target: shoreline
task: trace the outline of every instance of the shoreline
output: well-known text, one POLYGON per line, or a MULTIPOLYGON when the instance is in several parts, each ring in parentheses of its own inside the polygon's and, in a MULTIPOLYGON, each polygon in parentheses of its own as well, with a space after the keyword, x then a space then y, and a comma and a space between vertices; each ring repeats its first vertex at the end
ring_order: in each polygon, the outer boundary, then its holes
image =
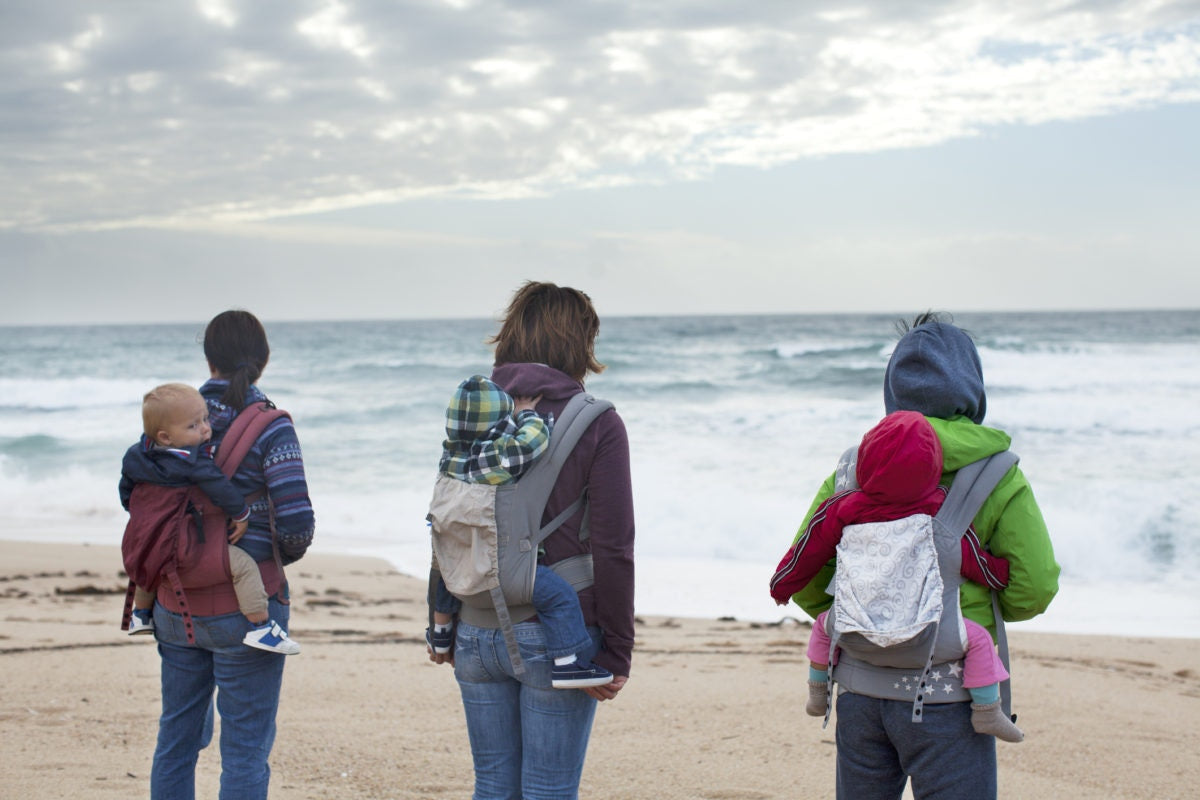
MULTIPOLYGON (((1164 639, 1200 639, 1200 600, 1189 586, 1128 581, 1124 583, 1110 581, 1093 583, 1066 582, 1046 613, 1034 619, 1010 624, 1009 632, 1093 636, 1145 636, 1164 639), (1154 606, 1161 610, 1149 619, 1142 609, 1154 606)), ((798 607, 776 607, 765 591, 767 577, 773 572, 774 564, 694 558, 639 556, 636 593, 640 615, 685 619, 715 619, 729 617, 745 622, 776 624, 788 618, 808 619, 798 607), (720 586, 724 596, 717 598, 701 593, 687 594, 694 586, 720 586)), ((12 529, 34 534, 31 538, 19 539, 0 536, 0 543, 26 544, 32 547, 47 546, 119 547, 120 531, 125 525, 89 519, 55 521, 9 516, 12 529)), ((412 546, 399 549, 356 547, 350 542, 322 537, 309 551, 304 564, 315 558, 358 558, 383 561, 399 574, 425 581, 423 572, 405 571, 398 563, 413 563, 412 546)), ((422 563, 427 567, 427 552, 422 563)))
MULTIPOLYGON (((293 591, 292 632, 304 651, 288 659, 272 766, 272 794, 284 798, 459 798, 471 794, 471 767, 460 700, 451 670, 426 661, 424 649, 424 581, 400 574, 384 559, 317 552, 288 569, 293 591)), ((805 622, 754 623, 734 620, 639 615, 630 684, 616 700, 599 706, 580 793, 585 797, 765 800, 797 795, 833 797, 834 728, 804 715, 808 626, 805 622)), ((151 641, 118 631, 124 590, 118 546, 0 541, 0 731, 0 796, 84 798, 146 796, 158 713, 158 659, 151 641)), ((997 746, 1001 792, 1004 797, 1181 798, 1192 796, 1200 776, 1200 639, 1031 633, 1012 625, 1014 704, 1027 741, 997 746)), ((215 796, 220 766, 216 745, 202 752, 196 776, 198 796, 215 796)))

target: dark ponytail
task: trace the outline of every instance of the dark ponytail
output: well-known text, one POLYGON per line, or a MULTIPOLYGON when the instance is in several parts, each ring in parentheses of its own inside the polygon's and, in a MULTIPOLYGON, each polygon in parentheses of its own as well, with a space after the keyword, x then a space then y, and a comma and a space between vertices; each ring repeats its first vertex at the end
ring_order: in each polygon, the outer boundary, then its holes
POLYGON ((209 364, 222 378, 229 380, 229 386, 221 399, 222 403, 239 411, 243 409, 250 386, 257 382, 269 359, 269 347, 265 331, 260 321, 250 312, 242 310, 232 310, 223 312, 212 319, 205 330, 203 348, 209 364))

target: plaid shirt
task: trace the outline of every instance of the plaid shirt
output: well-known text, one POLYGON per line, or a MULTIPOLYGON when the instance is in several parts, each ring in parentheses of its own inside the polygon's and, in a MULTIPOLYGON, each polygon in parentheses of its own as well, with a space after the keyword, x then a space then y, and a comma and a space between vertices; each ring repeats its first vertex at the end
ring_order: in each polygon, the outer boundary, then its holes
POLYGON ((446 430, 449 438, 443 443, 443 452, 439 466, 440 471, 465 481, 498 485, 516 481, 548 447, 551 425, 531 409, 523 410, 514 419, 512 398, 488 379, 476 376, 461 383, 446 411, 446 430))

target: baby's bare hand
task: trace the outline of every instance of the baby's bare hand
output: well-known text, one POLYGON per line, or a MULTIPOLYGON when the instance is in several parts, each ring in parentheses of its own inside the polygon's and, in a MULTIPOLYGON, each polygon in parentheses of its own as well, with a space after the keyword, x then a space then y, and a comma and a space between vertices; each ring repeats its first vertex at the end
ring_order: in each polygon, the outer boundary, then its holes
POLYGON ((534 410, 537 403, 541 402, 542 396, 540 395, 534 397, 526 396, 514 396, 514 415, 525 410, 534 410))
POLYGON ((245 533, 248 526, 248 520, 243 520, 239 522, 230 522, 230 532, 228 536, 229 543, 233 544, 240 540, 245 533))

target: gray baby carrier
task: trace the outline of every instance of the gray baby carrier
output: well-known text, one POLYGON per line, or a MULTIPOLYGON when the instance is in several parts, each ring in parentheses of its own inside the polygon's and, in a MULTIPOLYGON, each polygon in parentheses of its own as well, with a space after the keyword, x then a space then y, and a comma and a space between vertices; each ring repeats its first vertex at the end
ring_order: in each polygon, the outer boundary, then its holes
MULTIPOLYGON (((541 522, 547 502, 565 461, 583 433, 598 416, 614 406, 583 392, 573 396, 554 424, 547 449, 516 482, 500 485, 471 483, 443 474, 437 478, 428 516, 431 528, 434 569, 439 570, 448 590, 462 601, 461 620, 480 627, 502 629, 514 673, 524 673, 513 629, 513 620, 521 621, 535 615, 532 599, 540 543, 583 508, 585 515, 578 534, 581 541, 588 539, 586 491, 544 526, 541 522)), ((583 553, 549 565, 578 592, 594 584, 592 554, 583 553)))
MULTIPOLYGON (((835 597, 825 621, 831 640, 831 654, 839 648, 838 661, 829 671, 830 699, 825 718, 827 725, 835 681, 846 691, 877 698, 913 701, 912 722, 922 722, 923 703, 966 702, 972 698, 962 684, 962 660, 965 653, 965 631, 959 603, 959 588, 962 583, 960 540, 998 482, 1019 459, 1010 451, 1001 452, 960 468, 936 517, 916 515, 898 521, 847 526, 839 543, 835 575, 827 592, 835 597), (873 591, 886 584, 888 591, 873 591)), ((856 488, 857 447, 845 452, 837 468, 835 492, 856 488)), ((1007 640, 997 595, 991 592, 1000 656, 1007 670, 1009 663, 1007 640)), ((1010 685, 1006 680, 1001 687, 1003 710, 1010 715, 1010 685)))

